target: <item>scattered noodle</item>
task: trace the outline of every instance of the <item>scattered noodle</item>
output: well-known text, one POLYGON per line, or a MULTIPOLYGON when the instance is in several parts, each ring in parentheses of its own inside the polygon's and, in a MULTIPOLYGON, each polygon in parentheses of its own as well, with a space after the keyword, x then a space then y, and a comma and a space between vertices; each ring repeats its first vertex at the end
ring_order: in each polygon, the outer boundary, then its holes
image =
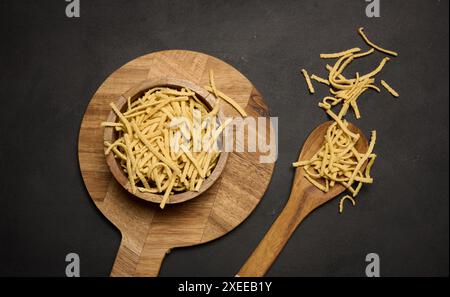
POLYGON ((350 195, 346 195, 340 199, 339 206, 339 213, 342 213, 343 211, 343 204, 345 200, 350 200, 353 206, 355 206, 356 203, 354 199, 350 195))
POLYGON ((391 60, 389 59, 391 58, 385 57, 380 63, 378 67, 376 69, 369 73, 361 77, 361 80, 363 80, 367 78, 370 78, 374 76, 382 70, 387 62, 391 60))
POLYGON ((304 69, 301 70, 301 71, 306 81, 309 91, 311 94, 315 93, 315 90, 313 86, 309 76, 306 70, 304 69))
POLYGON ((374 52, 374 48, 371 48, 371 49, 367 51, 362 53, 356 54, 354 56, 355 59, 358 58, 364 57, 369 55, 373 53, 374 52))
MULTIPOLYGON (((375 69, 368 73, 361 76, 357 72, 355 78, 348 78, 342 74, 346 68, 355 58, 365 56, 374 51, 373 50, 357 55, 351 53, 341 56, 334 66, 326 65, 327 70, 329 71, 328 80, 326 80, 315 75, 311 75, 311 79, 318 81, 331 87, 330 91, 333 96, 325 96, 319 104, 319 106, 327 111, 338 104, 343 104, 337 117, 341 119, 345 117, 349 109, 353 109, 354 114, 357 119, 361 118, 361 114, 357 102, 360 96, 370 88, 380 93, 380 89, 374 84, 376 75, 383 69, 385 65, 390 59, 387 57, 381 60, 380 64, 375 69)), ((395 97, 396 92, 392 93, 395 97)))
POLYGON ((214 73, 212 69, 209 72, 209 74, 210 86, 213 92, 213 93, 217 99, 219 97, 217 91, 214 78, 214 73))
POLYGON ((315 81, 325 84, 329 86, 330 85, 329 81, 323 78, 317 76, 313 74, 310 78, 313 80, 317 80, 315 81))
POLYGON ((339 58, 346 55, 356 53, 354 52, 358 52, 362 49, 356 47, 348 50, 336 53, 326 54, 320 54, 320 58, 327 59, 339 58))
POLYGON ((221 98, 231 105, 240 113, 242 117, 247 117, 247 114, 243 108, 234 100, 222 92, 217 89, 215 83, 213 70, 210 70, 209 75, 210 81, 210 85, 208 86, 204 86, 205 89, 210 92, 214 94, 216 98, 221 98))
POLYGON ((393 51, 387 50, 377 45, 370 41, 364 33, 363 30, 365 29, 362 27, 361 26, 358 30, 358 32, 365 42, 370 46, 377 50, 386 54, 391 55, 397 57, 398 55, 398 53, 393 51))
MULTIPOLYGON (((318 105, 323 109, 334 122, 327 130, 323 145, 310 160, 300 160, 293 163, 293 167, 302 167, 306 178, 321 191, 328 192, 331 187, 341 183, 352 195, 343 197, 340 203, 340 213, 343 208, 343 203, 347 198, 355 205, 353 198, 358 194, 364 184, 369 184, 373 182, 370 172, 377 156, 373 152, 376 141, 376 131, 372 131, 369 147, 366 152, 358 152, 355 146, 361 136, 348 130, 348 123, 345 118, 351 108, 357 119, 361 118, 361 113, 357 103, 360 96, 370 89, 380 93, 380 88, 375 83, 375 77, 384 67, 390 58, 384 57, 375 69, 361 76, 358 72, 352 77, 343 74, 347 67, 356 59, 365 57, 373 53, 377 50, 388 55, 398 56, 397 53, 380 47, 371 42, 363 32, 363 28, 359 28, 358 33, 371 48, 367 51, 363 52, 357 47, 336 53, 319 55, 324 59, 338 59, 333 65, 325 65, 328 72, 327 80, 313 74, 309 76, 306 70, 302 70, 311 93, 315 93, 313 88, 311 92, 311 79, 327 85, 331 94, 324 97, 318 105), (338 113, 333 112, 333 108, 340 108, 338 113)), ((399 97, 398 93, 382 79, 380 84, 391 94, 395 97, 399 97)))
POLYGON ((398 97, 399 97, 398 91, 397 93, 388 83, 383 80, 381 80, 381 85, 392 95, 397 98, 398 97))

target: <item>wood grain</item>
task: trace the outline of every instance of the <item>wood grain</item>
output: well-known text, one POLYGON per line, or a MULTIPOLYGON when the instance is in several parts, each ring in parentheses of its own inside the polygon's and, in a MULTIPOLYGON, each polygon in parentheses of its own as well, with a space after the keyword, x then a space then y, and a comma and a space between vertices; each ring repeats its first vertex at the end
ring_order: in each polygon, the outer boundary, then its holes
MULTIPOLYGON (((173 248, 190 246, 210 241, 222 236, 229 232, 245 220, 260 201, 270 181, 274 167, 274 163, 259 163, 259 157, 264 154, 259 152, 249 153, 229 153, 228 160, 221 176, 209 189, 197 198, 178 204, 167 205, 164 210, 160 210, 158 205, 136 198, 121 187, 112 176, 107 165, 103 151, 103 129, 99 124, 107 118, 110 111, 109 103, 116 101, 119 96, 143 80, 165 77, 170 77, 188 80, 201 86, 208 84, 208 69, 213 69, 216 75, 216 84, 219 89, 236 100, 250 116, 269 117, 269 111, 261 96, 248 79, 227 63, 213 57, 196 52, 180 50, 172 50, 148 54, 131 61, 118 69, 106 79, 94 95, 87 108, 80 129, 78 149, 80 169, 87 189, 98 209, 121 231, 122 239, 111 274, 113 276, 157 276, 165 254, 173 248)), ((221 100, 221 109, 225 116, 238 116, 238 112, 221 100)))
MULTIPOLYGON (((344 186, 337 184, 326 193, 322 192, 305 178, 303 167, 297 167, 289 199, 281 213, 272 225, 267 233, 237 274, 237 276, 246 277, 257 277, 264 276, 280 253, 293 233, 306 216, 323 204, 334 198, 345 190, 344 186)), ((309 136, 304 144, 298 160, 309 160, 322 146, 324 142, 324 136, 328 127, 334 122, 328 121, 317 127, 309 136)), ((356 126, 349 124, 349 129, 353 132, 360 134, 361 137, 355 146, 358 151, 363 152, 367 151, 368 147, 368 143, 364 135, 356 126)))

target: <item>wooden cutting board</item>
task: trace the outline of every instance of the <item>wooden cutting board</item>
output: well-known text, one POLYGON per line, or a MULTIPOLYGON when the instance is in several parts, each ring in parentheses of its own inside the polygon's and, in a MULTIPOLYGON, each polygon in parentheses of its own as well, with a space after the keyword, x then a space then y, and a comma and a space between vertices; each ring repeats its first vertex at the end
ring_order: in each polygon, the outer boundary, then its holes
MULTIPOLYGON (((214 69, 217 87, 244 107, 249 116, 270 118, 268 109, 262 97, 248 79, 227 63, 202 53, 180 50, 171 50, 148 54, 131 61, 113 72, 99 88, 89 103, 82 122, 79 135, 78 152, 80 168, 85 185, 96 206, 121 232, 122 240, 110 276, 157 276, 164 256, 173 248, 190 246, 207 242, 225 235, 245 220, 260 201, 269 184, 274 168, 274 163, 265 164, 259 163, 260 152, 230 153, 228 160, 222 175, 212 187, 200 196, 184 203, 169 205, 162 211, 157 204, 135 198, 121 187, 112 176, 106 164, 103 146, 103 129, 99 124, 107 118, 110 109, 109 103, 114 101, 122 94, 142 80, 160 77, 171 77, 189 80, 201 86, 209 84, 208 74, 210 69, 214 69)), ((238 116, 237 112, 221 100, 221 108, 226 116, 238 116)))

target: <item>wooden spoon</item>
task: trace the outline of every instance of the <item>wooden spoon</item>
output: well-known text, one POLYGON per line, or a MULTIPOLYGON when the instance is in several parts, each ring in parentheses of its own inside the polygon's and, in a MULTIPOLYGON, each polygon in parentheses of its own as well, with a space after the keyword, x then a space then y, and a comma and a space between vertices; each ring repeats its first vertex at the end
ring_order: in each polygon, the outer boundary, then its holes
MULTIPOLYGON (((344 186, 337 184, 333 187, 327 193, 323 192, 310 183, 304 176, 304 168, 298 167, 295 174, 293 185, 289 199, 283 210, 257 247, 240 270, 236 276, 247 277, 257 277, 264 276, 275 260, 297 227, 309 213, 318 207, 334 198, 345 190, 344 186)), ((328 128, 333 122, 329 121, 320 125, 310 134, 305 143, 300 154, 299 160, 308 160, 320 149, 324 142, 324 136, 328 128)), ((360 138, 355 147, 360 152, 366 152, 368 148, 368 142, 363 133, 355 126, 349 123, 349 131, 360 134, 360 138)))

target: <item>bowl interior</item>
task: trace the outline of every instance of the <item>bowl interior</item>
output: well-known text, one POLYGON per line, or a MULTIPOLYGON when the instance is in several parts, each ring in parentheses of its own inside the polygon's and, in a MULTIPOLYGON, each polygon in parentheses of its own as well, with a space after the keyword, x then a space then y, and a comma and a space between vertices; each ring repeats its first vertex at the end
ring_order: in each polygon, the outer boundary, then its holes
MULTIPOLYGON (((123 113, 127 107, 127 102, 126 98, 130 97, 132 102, 140 97, 148 90, 155 87, 169 87, 177 89, 188 88, 196 93, 197 98, 203 102, 209 111, 215 105, 216 97, 199 86, 189 81, 172 78, 159 78, 161 79, 148 80, 144 81, 133 87, 122 95, 118 99, 115 103, 118 109, 123 113)), ((207 190, 219 177, 225 166, 228 155, 227 152, 221 151, 217 163, 210 175, 206 178, 198 191, 192 191, 176 192, 170 196, 166 204, 178 203, 192 199, 198 196, 207 190)), ((132 193, 130 183, 127 176, 120 166, 119 161, 115 158, 113 153, 109 153, 106 157, 107 164, 112 174, 119 184, 121 184, 126 190, 138 198, 157 203, 161 203, 164 193, 156 194, 138 191, 136 193, 132 193)), ((105 127, 104 134, 104 140, 112 143, 117 139, 118 134, 113 127, 105 127)), ((107 120, 109 122, 117 122, 119 117, 111 110, 107 120)), ((220 109, 217 118, 220 123, 224 123, 224 116, 220 109)), ((219 149, 221 149, 224 142, 222 132, 222 136, 218 142, 219 149)))

